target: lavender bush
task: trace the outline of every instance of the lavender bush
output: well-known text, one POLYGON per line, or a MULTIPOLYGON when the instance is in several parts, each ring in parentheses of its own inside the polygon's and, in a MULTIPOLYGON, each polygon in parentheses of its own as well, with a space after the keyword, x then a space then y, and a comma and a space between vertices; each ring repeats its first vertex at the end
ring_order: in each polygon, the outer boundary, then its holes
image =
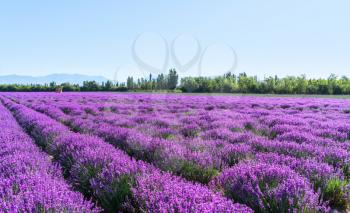
POLYGON ((3 212, 99 212, 99 209, 94 207, 90 201, 84 200, 83 196, 79 193, 72 191, 71 187, 64 181, 59 167, 51 163, 50 158, 39 150, 29 136, 24 133, 10 113, 0 103, 0 196, 0 211, 3 212))
MULTIPOLYGON (((20 121, 26 116, 18 114, 17 119, 27 129, 36 140, 37 144, 45 149, 63 168, 66 179, 83 190, 84 195, 98 201, 102 197, 114 197, 103 192, 111 192, 110 188, 100 186, 118 186, 118 182, 104 182, 110 179, 119 180, 129 186, 123 191, 127 194, 122 205, 126 208, 138 208, 147 211, 150 200, 161 203, 161 195, 171 190, 162 191, 148 175, 153 174, 145 171, 155 171, 163 175, 170 173, 175 179, 178 177, 206 185, 210 182, 212 191, 221 193, 256 210, 263 211, 328 211, 327 205, 332 210, 347 210, 349 205, 350 157, 350 115, 346 110, 350 108, 350 101, 346 99, 241 97, 227 96, 198 96, 151 94, 81 93, 52 94, 46 93, 6 93, 0 94, 11 102, 16 102, 21 106, 26 106, 40 113, 27 117, 26 125, 20 121), (99 162, 112 161, 109 157, 91 157, 87 160, 81 161, 87 153, 77 157, 71 153, 80 153, 81 145, 77 140, 100 141, 87 150, 101 150, 97 153, 107 153, 111 150, 119 150, 127 158, 135 159, 130 173, 122 173, 111 178, 108 166, 99 162), (255 174, 264 167, 278 175, 274 178, 283 184, 274 185, 263 178, 262 182, 266 182, 267 186, 257 184, 267 192, 258 198, 254 191, 249 191, 242 197, 230 194, 229 186, 235 185, 237 181, 246 178, 244 174, 255 174), (52 123, 45 120, 40 128, 38 124, 32 125, 34 119, 42 113, 65 125, 58 125, 59 135, 51 131, 56 129, 52 123), (224 182, 219 181, 230 171, 242 167, 241 172, 224 182), (160 200, 138 195, 135 200, 137 192, 149 192, 151 188, 160 200), (146 181, 150 188, 145 187, 145 191, 139 191, 135 186, 142 183, 141 179, 146 181), (73 150, 65 150, 71 144, 75 144, 73 150), (154 169, 139 169, 150 166, 154 169), (243 199, 256 199, 251 202, 243 199), (291 191, 286 190, 292 184, 291 191), (263 205, 258 199, 264 200, 263 205)), ((258 172, 263 177, 270 177, 268 173, 258 172)))
MULTIPOLYGON (((226 211, 233 212, 237 209, 242 209, 242 211, 251 211, 249 208, 238 204, 234 204, 220 195, 210 191, 207 187, 194 184, 168 174, 164 174, 153 166, 141 161, 136 161, 124 153, 98 138, 93 136, 89 136, 71 132, 61 124, 40 113, 34 111, 22 105, 17 104, 7 99, 2 99, 5 104, 14 114, 18 121, 36 140, 38 145, 42 147, 48 153, 63 167, 65 178, 78 190, 87 197, 91 198, 107 212, 124 211, 141 211, 143 206, 144 200, 135 199, 139 196, 134 189, 136 188, 143 189, 137 184, 146 177, 156 177, 155 182, 160 183, 160 188, 150 188, 146 191, 145 198, 151 198, 153 194, 160 193, 168 193, 167 198, 168 196, 182 200, 186 200, 188 196, 194 193, 198 199, 192 202, 199 207, 189 210, 192 212, 201 212, 201 209, 215 209, 217 204, 226 211), (183 194, 161 190, 166 188, 166 179, 173 179, 171 186, 184 188, 183 194), (213 200, 207 197, 213 197, 213 200)), ((182 204, 165 199, 163 202, 170 209, 183 209, 182 204)), ((150 200, 147 202, 155 207, 150 212, 164 212, 163 206, 157 206, 158 200, 150 200)))
POLYGON ((325 207, 318 205, 318 196, 312 189, 310 183, 287 167, 262 163, 250 162, 245 163, 241 163, 223 172, 212 184, 220 188, 222 188, 227 196, 232 198, 251 207, 256 211, 261 212, 285 212, 290 211, 305 212, 315 212, 323 209, 325 207))

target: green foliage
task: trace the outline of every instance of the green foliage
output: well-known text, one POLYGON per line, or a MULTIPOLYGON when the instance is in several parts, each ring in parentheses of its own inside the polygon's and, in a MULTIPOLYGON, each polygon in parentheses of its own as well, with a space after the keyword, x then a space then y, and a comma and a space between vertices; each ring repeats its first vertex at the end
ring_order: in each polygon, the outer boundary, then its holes
POLYGON ((191 138, 197 137, 199 133, 199 129, 198 129, 185 128, 181 130, 181 132, 183 135, 183 136, 191 138))
POLYGON ((71 178, 75 179, 76 183, 78 184, 77 189, 78 190, 85 196, 87 197, 91 197, 93 196, 93 192, 91 184, 91 179, 95 178, 102 170, 102 166, 98 165, 97 166, 92 164, 93 163, 88 163, 90 164, 82 165, 79 169, 79 171, 78 171, 76 176, 71 178))
POLYGON ((175 90, 178 84, 178 75, 175 69, 170 69, 168 75, 160 74, 155 78, 153 78, 152 74, 150 74, 148 79, 146 78, 140 78, 135 81, 133 77, 128 77, 127 80, 127 86, 128 90, 175 90))
POLYGON ((124 203, 132 196, 131 187, 134 181, 132 176, 124 175, 117 178, 113 178, 110 182, 105 183, 105 182, 99 184, 98 176, 101 175, 102 167, 103 166, 97 165, 88 164, 81 167, 78 174, 75 178, 79 187, 79 191, 87 197, 93 197, 97 200, 99 205, 103 208, 105 212, 115 212, 118 210, 122 209, 124 203), (98 190, 92 189, 98 186, 98 190), (96 182, 91 180, 98 180, 96 182))
POLYGON ((213 168, 204 168, 192 162, 187 161, 183 161, 182 163, 181 170, 181 174, 180 173, 176 175, 181 175, 185 178, 189 180, 196 181, 205 184, 209 183, 214 177, 218 175, 218 170, 217 170, 213 168))
POLYGON ((101 85, 100 85, 95 81, 85 81, 84 80, 83 85, 81 89, 83 91, 100 91, 101 89, 101 85))
POLYGON ((323 195, 324 199, 329 201, 329 205, 333 208, 336 208, 340 210, 345 210, 349 204, 349 192, 348 188, 349 186, 347 181, 345 181, 337 179, 332 179, 330 180, 329 180, 325 189, 324 190, 323 195))
POLYGON ((127 80, 127 88, 130 89, 134 89, 135 85, 134 87, 134 81, 133 77, 128 77, 127 80))
POLYGON ((21 191, 21 190, 18 184, 15 183, 12 187, 13 194, 16 195, 21 191))
POLYGON ((9 92, 52 92, 56 91, 57 88, 62 88, 63 91, 73 92, 76 91, 126 91, 127 89, 124 84, 120 84, 118 83, 114 84, 112 81, 108 80, 107 82, 102 82, 102 84, 100 84, 95 81, 85 81, 84 80, 83 85, 67 83, 63 83, 59 85, 58 85, 54 82, 49 83, 51 84, 29 84, 25 85, 21 84, 6 84, 0 85, 0 91, 9 92))
POLYGON ((176 88, 178 83, 178 77, 177 73, 175 69, 171 69, 169 70, 168 79, 168 83, 167 87, 169 87, 166 89, 172 90, 176 88))
POLYGON ((99 204, 103 207, 105 212, 115 212, 118 210, 123 209, 123 205, 127 202, 126 201, 132 197, 131 187, 133 182, 133 178, 126 175, 125 175, 113 180, 113 182, 107 185, 109 186, 100 191, 98 195, 99 204))
POLYGON ((256 76, 249 76, 245 73, 241 73, 237 76, 231 73, 224 74, 226 75, 211 78, 207 77, 185 77, 181 79, 181 83, 179 87, 183 92, 208 93, 219 93, 223 92, 228 93, 240 93, 283 94, 327 94, 331 95, 350 94, 350 79, 344 76, 339 79, 333 74, 327 79, 307 79, 305 75, 302 75, 297 77, 289 76, 283 78, 273 77, 271 76, 259 81, 256 76))
MULTIPOLYGON (((8 84, 0 85, 0 91, 33 92, 55 91, 57 87, 62 87, 64 91, 153 91, 180 92, 207 93, 246 93, 269 94, 309 94, 332 95, 350 95, 350 79, 344 75, 340 78, 332 74, 326 79, 307 79, 305 75, 297 76, 289 76, 282 78, 269 76, 262 80, 258 80, 257 76, 249 76, 245 73, 240 73, 236 75, 230 72, 222 76, 212 77, 185 77, 181 78, 179 86, 179 77, 175 69, 170 69, 168 74, 159 74, 154 78, 151 73, 148 78, 142 78, 134 79, 134 77, 128 77, 126 83, 114 83, 109 80, 100 84, 95 81, 85 81, 82 85, 66 83, 57 86, 55 82, 43 85, 35 84, 22 85, 16 84, 8 84)), ((344 113, 350 113, 350 110, 345 109, 344 113)))
POLYGON ((232 166, 247 158, 252 154, 248 152, 249 153, 234 152, 230 152, 227 156, 226 158, 225 156, 225 160, 229 166, 232 166))
POLYGON ((343 174, 344 174, 346 179, 349 180, 350 178, 350 167, 349 169, 350 165, 348 164, 344 164, 342 167, 343 174))

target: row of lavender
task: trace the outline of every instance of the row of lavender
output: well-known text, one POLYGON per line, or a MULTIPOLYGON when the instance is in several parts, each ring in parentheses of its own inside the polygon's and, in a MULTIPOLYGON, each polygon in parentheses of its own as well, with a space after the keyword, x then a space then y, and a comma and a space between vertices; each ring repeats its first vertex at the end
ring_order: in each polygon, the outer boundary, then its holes
POLYGON ((39 146, 40 146, 54 158, 63 168, 65 178, 73 185, 75 189, 83 193, 86 197, 91 198, 107 212, 114 212, 118 210, 131 211, 166 212, 250 212, 252 211, 243 205, 235 204, 224 198, 218 193, 213 193, 207 188, 199 184, 193 184, 166 173, 161 172, 152 166, 140 161, 136 161, 98 138, 71 132, 65 127, 42 114, 36 112, 22 105, 17 104, 7 99, 3 99, 6 105, 14 114, 18 121, 33 137, 39 146))
POLYGON ((25 103, 38 110, 67 123, 78 131, 92 133, 104 138, 109 142, 125 150, 135 157, 152 162, 158 167, 197 181, 210 181, 216 173, 245 159, 248 160, 228 169, 209 184, 215 189, 220 188, 224 190, 226 195, 250 206, 255 209, 271 209, 296 208, 307 205, 309 209, 319 205, 317 200, 324 200, 334 208, 347 206, 348 198, 347 182, 343 176, 347 176, 348 155, 347 150, 348 128, 343 107, 349 107, 338 101, 329 101, 325 104, 310 100, 308 106, 299 99, 297 104, 285 98, 277 107, 271 106, 272 101, 259 100, 254 102, 248 99, 241 99, 239 103, 232 102, 226 103, 226 99, 210 99, 182 97, 159 97, 143 95, 117 96, 96 94, 85 96, 75 94, 62 98, 45 94, 45 96, 22 96, 17 100, 26 99, 25 103), (299 124, 292 118, 290 123, 304 127, 320 124, 325 128, 325 123, 337 118, 336 131, 328 132, 324 135, 312 135, 313 140, 282 140, 273 129, 273 125, 289 121, 287 116, 295 118, 300 115, 299 124), (162 134, 170 129, 175 138, 162 138, 162 134), (263 119, 269 116, 275 119, 263 119), (249 174, 251 179, 244 179, 249 174), (148 155, 155 152, 157 156, 148 155), (208 172, 208 168, 216 168, 208 172), (261 184, 266 185, 261 190, 261 184))
POLYGON ((94 208, 92 203, 84 200, 82 194, 74 192, 70 189, 70 186, 65 183, 60 168, 51 163, 49 156, 41 152, 28 135, 25 134, 7 109, 0 103, 0 195, 0 211, 3 212, 98 212, 99 209, 94 208))

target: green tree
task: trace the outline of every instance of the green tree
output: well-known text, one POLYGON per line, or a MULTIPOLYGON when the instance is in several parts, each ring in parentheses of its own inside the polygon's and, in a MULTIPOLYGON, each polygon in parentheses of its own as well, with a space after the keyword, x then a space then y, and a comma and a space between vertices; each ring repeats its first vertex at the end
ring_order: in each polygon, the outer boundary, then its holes
POLYGON ((127 80, 127 88, 130 89, 134 89, 134 81, 133 77, 128 77, 127 80))
POLYGON ((168 89, 172 90, 176 88, 178 83, 178 75, 175 69, 171 69, 169 70, 168 79, 168 89))

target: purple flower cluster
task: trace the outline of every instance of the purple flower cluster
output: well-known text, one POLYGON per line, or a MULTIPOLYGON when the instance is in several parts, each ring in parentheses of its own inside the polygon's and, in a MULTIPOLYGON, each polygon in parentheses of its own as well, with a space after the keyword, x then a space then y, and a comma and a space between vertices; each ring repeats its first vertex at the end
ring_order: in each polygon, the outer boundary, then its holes
MULTIPOLYGON (((170 171, 191 180, 195 180, 204 183, 208 183, 213 176, 217 174, 217 170, 221 165, 221 159, 209 153, 210 149, 206 149, 199 151, 194 151, 185 145, 180 143, 174 143, 175 139, 169 140, 152 136, 136 130, 117 126, 103 121, 103 118, 98 117, 93 119, 84 119, 75 115, 64 121, 70 125, 73 129, 83 133, 91 133, 104 139, 117 147, 122 149, 130 155, 134 157, 154 164, 159 168, 165 171, 170 171), (192 167, 189 169, 195 169, 199 172, 194 176, 193 173, 186 172, 186 167, 192 167)), ((34 107, 36 110, 49 114, 51 117, 51 108, 54 116, 56 114, 57 108, 51 107, 46 107, 41 111, 42 107, 38 108, 34 107)), ((157 131, 160 135, 164 135, 164 128, 158 129, 157 131)), ((165 122, 156 121, 156 124, 166 126, 165 122)))
POLYGON ((188 184, 179 178, 168 174, 163 174, 156 172, 149 175, 145 175, 137 179, 136 186, 133 188, 133 192, 142 210, 146 212, 208 212, 206 213, 215 212, 254 212, 249 208, 240 204, 234 204, 220 195, 212 192, 209 189, 198 184, 188 184))
POLYGON ((287 166, 301 175, 307 178, 312 184, 316 192, 320 190, 323 191, 327 186, 328 181, 332 179, 332 178, 341 177, 341 174, 337 173, 332 166, 325 163, 319 162, 315 159, 311 158, 307 159, 299 159, 292 157, 278 154, 274 153, 259 153, 255 155, 255 161, 265 163, 272 164, 276 164, 284 166, 287 166))
POLYGON ((313 191, 309 182, 303 177, 298 175, 287 167, 278 165, 273 165, 264 163, 250 162, 246 162, 244 163, 240 163, 233 167, 225 171, 213 181, 212 185, 218 187, 222 187, 226 195, 234 199, 251 207, 256 211, 280 212, 295 211, 297 212, 302 211, 313 212, 311 211, 325 210, 324 207, 318 204, 318 195, 313 191))
POLYGON ((5 104, 14 114, 20 124, 28 131, 38 144, 58 162, 63 168, 64 172, 64 176, 73 186, 87 197, 91 198, 106 211, 110 212, 119 210, 132 211, 138 211, 145 207, 145 203, 153 207, 145 211, 156 212, 163 212, 167 209, 182 210, 190 212, 197 212, 215 210, 229 212, 234 212, 237 210, 244 212, 251 212, 251 210, 243 205, 235 204, 220 195, 210 191, 208 187, 197 184, 194 184, 160 171, 152 166, 141 161, 137 162, 123 152, 115 148, 111 145, 96 137, 73 133, 61 124, 40 113, 34 111, 24 106, 5 99, 4 100, 5 104), (150 177, 155 178, 151 180, 158 185, 159 188, 141 184, 150 177), (170 186, 183 189, 182 193, 167 190, 170 186), (179 201, 188 200, 192 196, 197 197, 185 206, 179 201), (152 196, 158 193, 157 200, 152 196), (142 190, 143 199, 139 199, 142 190), (195 206, 191 209, 188 205, 195 206), (163 205, 158 205, 161 201, 163 205))
MULTIPOLYGON (((189 180, 206 184, 210 181, 215 190, 221 190, 224 183, 214 184, 232 169, 240 165, 248 165, 231 180, 238 181, 246 174, 255 174, 254 169, 261 164, 258 170, 264 167, 281 175, 275 178, 283 183, 278 190, 273 186, 266 196, 262 196, 262 201, 251 202, 243 201, 238 197, 235 201, 246 203, 255 210, 258 202, 259 208, 280 211, 297 211, 301 208, 324 211, 327 204, 333 209, 346 209, 350 204, 349 194, 350 168, 350 114, 343 111, 350 108, 350 101, 345 99, 243 97, 223 96, 198 96, 151 94, 81 93, 69 93, 62 95, 43 93, 8 93, 3 95, 65 124, 68 128, 61 132, 73 131, 95 136, 122 150, 131 157, 151 164, 158 169, 183 177, 189 180), (296 183, 294 190, 289 184, 296 183), (277 195, 286 196, 283 200, 277 195)), ((248 190, 245 199, 256 196, 254 191, 248 190)), ((57 152, 57 157, 62 156, 62 159, 71 159, 57 152)), ((225 189, 226 195, 235 198, 227 193, 231 190, 225 189)), ((93 180, 94 186, 102 185, 93 180)), ((43 137, 37 137, 38 145, 43 137)), ((134 179, 130 181, 138 184, 138 179, 134 179)), ((158 189, 149 182, 146 184, 158 189)), ((142 208, 147 209, 145 202, 142 208)), ((143 200, 142 195, 138 200, 143 200)), ((37 132, 32 131, 33 136, 37 132)), ((69 166, 69 160, 65 163, 69 166)))
POLYGON ((82 194, 72 191, 70 186, 63 179, 60 168, 51 163, 49 156, 41 152, 34 144, 30 137, 24 133, 8 110, 0 104, 0 196, 0 211, 3 212, 99 212, 99 209, 95 208, 91 202, 84 200, 82 194))

